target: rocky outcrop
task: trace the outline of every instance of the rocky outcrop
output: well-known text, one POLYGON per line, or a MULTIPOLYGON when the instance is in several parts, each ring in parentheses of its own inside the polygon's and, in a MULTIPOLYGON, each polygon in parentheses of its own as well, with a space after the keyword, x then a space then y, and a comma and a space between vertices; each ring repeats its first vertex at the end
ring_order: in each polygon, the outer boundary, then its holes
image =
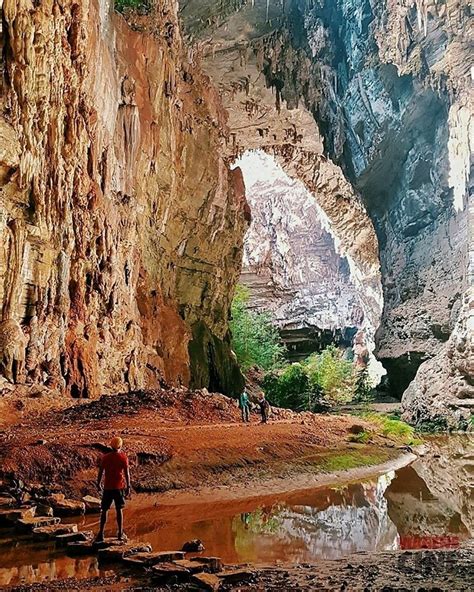
POLYGON ((34 3, 29 0, 4 0, 2 7, 2 69, 0 112, 0 298, 1 386, 8 388, 8 382, 41 385, 78 397, 93 397, 106 393, 152 387, 162 383, 207 386, 228 392, 239 389, 242 380, 230 353, 227 320, 234 285, 240 271, 245 199, 240 171, 230 171, 223 157, 222 141, 226 133, 225 115, 216 92, 182 44, 174 0, 157 1, 148 15, 130 15, 131 26, 114 11, 111 0, 66 0, 34 3))
MULTIPOLYGON (((190 0, 183 9, 191 34, 195 33, 206 57, 206 67, 219 84, 229 111, 235 151, 259 147, 274 153, 288 173, 302 180, 318 200, 347 254, 357 262, 358 273, 373 294, 376 263, 380 254, 384 304, 381 325, 377 335, 378 354, 388 370, 392 392, 401 395, 415 375, 421 363, 443 351, 456 324, 467 283, 468 255, 468 232, 467 199, 470 176, 470 145, 472 134, 469 45, 472 23, 463 2, 422 0, 335 0, 290 0, 281 4, 258 1, 239 3, 231 15, 228 7, 195 32, 189 18, 195 4, 190 0), (317 148, 322 137, 323 149, 317 148)), ((430 405, 424 405, 424 417, 430 416, 430 405)))
POLYGON ((297 360, 336 341, 349 348, 356 332, 366 326, 373 337, 379 318, 371 325, 373 311, 364 309, 365 301, 359 295, 347 258, 340 256, 326 217, 314 198, 302 184, 289 178, 270 156, 263 153, 247 153, 237 161, 243 172, 247 193, 247 199, 252 211, 252 221, 245 238, 241 282, 250 288, 250 304, 254 309, 268 311, 279 328, 291 360, 297 360))

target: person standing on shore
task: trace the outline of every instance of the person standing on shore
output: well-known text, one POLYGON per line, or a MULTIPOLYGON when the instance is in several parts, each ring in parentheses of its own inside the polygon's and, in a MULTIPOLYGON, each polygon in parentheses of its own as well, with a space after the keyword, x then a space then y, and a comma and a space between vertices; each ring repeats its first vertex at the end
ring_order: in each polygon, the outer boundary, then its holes
POLYGON ((110 443, 112 450, 111 452, 103 456, 99 469, 97 481, 97 487, 102 494, 100 525, 98 534, 96 538, 96 542, 100 542, 104 540, 104 531, 107 519, 107 513, 113 502, 115 507, 118 531, 117 534, 117 540, 125 541, 127 538, 123 531, 123 508, 125 504, 125 499, 130 496, 131 486, 128 456, 122 451, 123 441, 121 437, 113 437, 110 443), (105 472, 105 478, 104 485, 102 488, 102 478, 105 472))
POLYGON ((249 400, 248 395, 245 389, 244 389, 239 398, 239 407, 241 410, 242 416, 242 420, 245 424, 250 422, 250 404, 249 400))
POLYGON ((260 394, 258 403, 260 408, 261 416, 261 423, 267 423, 269 414, 270 406, 268 402, 265 397, 265 395, 262 391, 260 394))

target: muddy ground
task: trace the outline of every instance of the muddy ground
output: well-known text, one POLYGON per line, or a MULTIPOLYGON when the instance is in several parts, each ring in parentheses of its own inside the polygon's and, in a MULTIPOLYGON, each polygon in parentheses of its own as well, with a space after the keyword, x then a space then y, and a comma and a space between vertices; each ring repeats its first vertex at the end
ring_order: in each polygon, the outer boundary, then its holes
POLYGON ((269 425, 260 425, 258 413, 252 413, 250 425, 242 424, 236 402, 221 395, 183 389, 104 396, 96 401, 26 417, 21 423, 9 426, 0 433, 0 478, 14 476, 29 483, 37 482, 54 486, 60 482, 62 490, 73 496, 95 493, 96 466, 112 435, 122 435, 132 466, 132 483, 135 490, 141 492, 162 492, 179 489, 194 489, 201 486, 248 486, 250 481, 287 478, 303 472, 323 474, 331 473, 336 467, 349 468, 383 463, 400 455, 399 442, 376 434, 370 446, 351 442, 357 429, 374 429, 371 425, 361 419, 349 416, 299 414, 284 410, 274 410, 269 425), (337 452, 336 464, 331 457, 337 452))

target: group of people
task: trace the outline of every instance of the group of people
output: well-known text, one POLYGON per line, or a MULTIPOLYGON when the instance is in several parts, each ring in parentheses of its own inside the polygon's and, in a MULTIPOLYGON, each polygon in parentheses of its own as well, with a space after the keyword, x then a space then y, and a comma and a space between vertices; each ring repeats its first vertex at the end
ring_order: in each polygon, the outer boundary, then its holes
MULTIPOLYGON (((107 519, 107 513, 113 502, 115 506, 118 532, 116 537, 122 541, 128 540, 123 530, 123 510, 126 498, 130 497, 131 485, 128 456, 122 450, 123 444, 122 437, 113 437, 110 443, 111 451, 103 456, 99 467, 97 482, 97 487, 101 494, 101 514, 99 531, 95 542, 102 542, 104 538, 104 531, 107 519)), ((239 397, 239 405, 244 423, 250 423, 251 402, 245 389, 239 397)), ((261 423, 267 423, 270 410, 270 406, 263 392, 258 397, 258 405, 261 416, 261 423)))
MULTIPOLYGON (((245 389, 241 394, 239 398, 239 406, 242 415, 242 419, 244 423, 250 423, 250 419, 251 403, 248 395, 245 389)), ((258 406, 260 411, 261 417, 261 423, 267 423, 270 409, 270 406, 268 402, 265 397, 265 393, 261 392, 258 399, 258 406)))

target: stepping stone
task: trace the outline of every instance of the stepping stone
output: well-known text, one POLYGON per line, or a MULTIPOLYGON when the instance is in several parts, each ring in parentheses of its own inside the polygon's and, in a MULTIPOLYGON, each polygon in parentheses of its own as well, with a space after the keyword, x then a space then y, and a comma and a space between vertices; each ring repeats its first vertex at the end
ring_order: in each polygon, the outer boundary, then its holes
POLYGON ((41 540, 50 540, 54 539, 58 535, 63 535, 77 533, 78 529, 76 524, 65 525, 61 524, 56 524, 54 525, 46 526, 33 529, 33 538, 41 540))
POLYGON ((134 559, 141 561, 147 566, 155 565, 161 563, 168 563, 177 560, 181 560, 185 558, 185 553, 181 551, 166 551, 164 552, 158 552, 138 553, 133 556, 134 559))
POLYGON ((37 507, 35 515, 38 516, 53 516, 53 509, 50 505, 39 503, 37 507))
POLYGON ((54 525, 60 523, 60 518, 56 517, 27 517, 29 518, 20 519, 15 522, 15 527, 20 530, 32 532, 35 529, 46 526, 54 525))
POLYGON ((203 572, 208 570, 208 565, 197 561, 192 561, 185 559, 181 560, 178 560, 171 562, 178 566, 186 569, 192 574, 203 572))
POLYGON ((86 506, 83 501, 71 500, 63 499, 65 500, 59 500, 55 502, 52 502, 53 511, 55 515, 64 517, 69 516, 73 516, 85 514, 86 506))
POLYGON ((173 583, 188 581, 191 574, 188 569, 179 566, 174 563, 163 562, 152 566, 150 573, 154 579, 164 583, 166 582, 173 583))
POLYGON ((94 545, 92 541, 88 540, 87 541, 69 542, 66 546, 66 553, 69 555, 79 556, 86 555, 93 555, 97 552, 97 548, 94 545))
POLYGON ((209 592, 213 592, 218 591, 221 585, 221 580, 216 575, 209 573, 199 573, 191 576, 191 582, 200 589, 205 590, 209 592))
POLYGON ((98 557, 100 561, 119 561, 128 556, 143 552, 150 552, 152 548, 150 544, 137 542, 135 543, 131 542, 118 546, 113 546, 101 549, 98 550, 98 557))
POLYGON ((89 513, 100 512, 101 508, 101 500, 98 498, 91 496, 87 495, 82 498, 82 501, 85 505, 85 509, 87 513, 89 513))
POLYGON ((19 520, 21 519, 32 518, 35 516, 36 506, 22 508, 0 510, 0 526, 11 526, 19 520))
POLYGON ((208 569, 202 571, 208 571, 212 573, 217 573, 222 571, 223 567, 221 559, 218 557, 207 557, 196 557, 190 558, 190 561, 196 562, 200 564, 206 564, 208 569))
POLYGON ((57 546, 64 546, 69 543, 76 542, 92 542, 94 535, 92 531, 82 531, 80 532, 75 532, 64 534, 60 534, 56 535, 55 539, 57 546))
POLYGON ((204 551, 204 546, 201 540, 199 539, 195 539, 184 543, 183 548, 182 546, 182 551, 187 552, 199 552, 204 551))
POLYGON ((230 570, 220 573, 218 576, 223 584, 228 585, 238 584, 240 583, 247 582, 253 578, 253 572, 246 570, 230 570))
POLYGON ((15 498, 7 494, 1 494, 0 497, 0 507, 4 508, 14 506, 16 502, 15 498))

